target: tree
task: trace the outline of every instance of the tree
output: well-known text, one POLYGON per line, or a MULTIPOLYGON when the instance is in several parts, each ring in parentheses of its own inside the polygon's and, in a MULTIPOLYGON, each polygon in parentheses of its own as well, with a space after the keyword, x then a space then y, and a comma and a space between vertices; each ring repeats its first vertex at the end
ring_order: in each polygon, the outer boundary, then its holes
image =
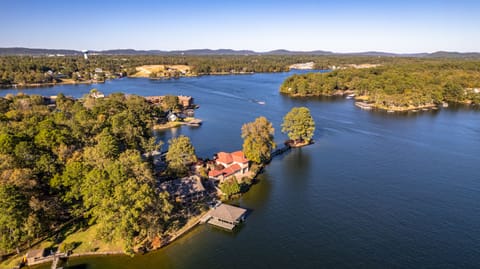
POLYGON ((229 197, 240 192, 240 186, 238 183, 236 178, 234 177, 226 179, 223 183, 221 183, 219 187, 225 196, 229 197))
POLYGON ((188 170, 187 164, 192 163, 198 161, 195 154, 195 150, 189 138, 185 136, 181 135, 181 136, 169 140, 169 147, 168 151, 166 155, 166 159, 168 164, 168 168, 174 175, 181 176, 185 175, 188 170))
POLYGON ((271 122, 270 122, 264 117, 259 117, 253 122, 247 123, 242 126, 242 134, 241 136, 244 140, 243 147, 243 151, 247 159, 257 163, 261 163, 266 162, 270 160, 271 152, 276 146, 274 139, 274 129, 271 122))
MULTIPOLYGON (((88 215, 92 217, 91 221, 95 221, 98 225, 98 236, 104 240, 108 241, 114 238, 124 238, 126 243, 125 250, 130 251, 133 246, 135 236, 140 233, 146 233, 145 229, 152 225, 158 225, 154 223, 147 224, 145 218, 150 218, 151 208, 156 207, 165 208, 160 204, 166 201, 158 198, 158 194, 155 190, 155 181, 147 163, 143 161, 139 152, 135 150, 127 150, 119 155, 117 159, 108 161, 103 165, 93 168, 86 176, 81 190, 83 197, 84 206, 88 215)), ((157 214, 167 212, 168 210, 152 212, 157 214)))
POLYGON ((0 123, 0 254, 4 248, 11 249, 37 237, 51 227, 55 227, 75 217, 83 216, 91 224, 96 223, 101 238, 106 240, 121 238, 125 239, 127 251, 131 249, 137 238, 141 240, 155 236, 164 230, 172 207, 168 202, 168 195, 157 190, 151 165, 141 157, 143 153, 159 149, 150 129, 154 107, 142 98, 135 96, 126 97, 122 94, 113 94, 109 97, 100 99, 87 109, 79 102, 59 95, 57 99, 57 110, 51 110, 44 104, 41 96, 18 95, 0 99, 5 106, 0 108, 7 110, 0 123))
POLYGON ((0 215, 0 249, 7 251, 18 246, 25 238, 26 234, 24 225, 25 221, 28 216, 28 201, 24 195, 22 195, 18 188, 12 185, 0 184, 0 212, 2 212, 0 215))
POLYGON ((282 130, 283 133, 287 133, 288 137, 296 143, 301 142, 310 143, 314 133, 315 129, 315 123, 312 117, 308 108, 304 107, 294 107, 287 113, 283 119, 282 130))

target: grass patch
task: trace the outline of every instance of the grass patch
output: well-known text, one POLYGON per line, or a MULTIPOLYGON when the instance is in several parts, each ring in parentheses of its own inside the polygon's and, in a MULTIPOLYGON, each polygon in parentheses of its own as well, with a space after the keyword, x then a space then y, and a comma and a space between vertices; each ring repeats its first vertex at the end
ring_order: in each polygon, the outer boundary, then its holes
MULTIPOLYGON (((119 238, 115 238, 110 242, 105 242, 99 239, 96 239, 97 229, 98 225, 93 225, 87 228, 82 228, 78 225, 65 228, 60 233, 53 237, 47 239, 32 247, 32 249, 59 249, 63 252, 69 250, 73 251, 73 253, 98 252, 105 252, 124 251, 125 240, 119 238)), ((0 269, 9 269, 13 268, 21 262, 23 257, 27 253, 23 251, 20 255, 16 255, 0 263, 0 269)))
POLYGON ((67 244, 74 247, 73 250, 74 253, 91 252, 116 251, 123 251, 123 247, 125 244, 124 240, 120 238, 115 238, 110 242, 105 242, 99 239, 96 239, 97 229, 98 225, 92 225, 86 229, 77 231, 67 236, 60 244, 67 244))

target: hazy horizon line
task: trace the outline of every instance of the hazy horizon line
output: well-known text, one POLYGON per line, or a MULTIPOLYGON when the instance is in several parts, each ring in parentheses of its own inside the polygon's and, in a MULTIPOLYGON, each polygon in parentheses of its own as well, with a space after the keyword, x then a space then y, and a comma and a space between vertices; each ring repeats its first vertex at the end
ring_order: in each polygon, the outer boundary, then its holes
POLYGON ((440 49, 436 50, 428 51, 404 52, 391 51, 387 50, 374 50, 376 49, 357 51, 336 51, 324 49, 300 50, 293 49, 279 48, 267 50, 260 50, 244 48, 245 49, 221 48, 210 48, 206 47, 202 48, 174 49, 141 49, 128 47, 126 48, 93 49, 85 48, 59 48, 37 47, 15 46, 7 46, 3 47, 0 47, 0 49, 17 49, 60 50, 71 50, 80 52, 86 50, 91 51, 95 51, 102 52, 100 51, 123 50, 146 51, 158 51, 167 52, 184 51, 207 50, 216 51, 220 50, 243 51, 251 51, 257 53, 266 53, 276 51, 282 51, 306 53, 311 52, 323 52, 337 54, 347 54, 370 53, 368 52, 376 53, 399 54, 430 54, 438 52, 461 53, 480 53, 480 51, 445 50, 440 49))

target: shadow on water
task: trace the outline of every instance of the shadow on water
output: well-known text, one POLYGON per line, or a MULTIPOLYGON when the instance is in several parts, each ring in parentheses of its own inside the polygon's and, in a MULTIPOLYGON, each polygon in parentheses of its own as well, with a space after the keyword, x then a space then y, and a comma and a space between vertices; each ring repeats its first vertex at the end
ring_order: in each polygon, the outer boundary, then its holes
POLYGON ((67 266, 63 268, 70 269, 87 269, 90 267, 86 264, 79 264, 77 265, 67 266))

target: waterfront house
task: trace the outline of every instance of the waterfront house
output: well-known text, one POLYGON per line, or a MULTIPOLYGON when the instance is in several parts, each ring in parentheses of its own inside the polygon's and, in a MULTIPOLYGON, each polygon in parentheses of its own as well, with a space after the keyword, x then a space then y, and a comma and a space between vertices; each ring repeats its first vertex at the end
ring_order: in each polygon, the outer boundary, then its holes
POLYGON ((181 203, 187 203, 197 201, 205 196, 206 191, 203 185, 199 176, 195 175, 186 177, 163 182, 160 187, 162 190, 167 191, 174 200, 181 203))
MULTIPOLYGON (((186 96, 180 95, 176 97, 178 97, 178 104, 184 108, 189 108, 194 106, 194 98, 190 96, 186 96)), ((166 96, 145 96, 144 98, 149 102, 153 104, 160 105, 165 97, 166 96)))
POLYGON ((173 122, 178 120, 178 116, 174 113, 170 111, 167 116, 168 121, 173 122))
POLYGON ((193 104, 193 98, 190 96, 186 96, 180 95, 179 97, 178 95, 179 104, 183 106, 185 108, 191 107, 193 104))
POLYGON ((242 177, 244 175, 249 171, 249 162, 242 151, 237 151, 232 153, 220 152, 216 154, 216 160, 215 158, 216 167, 208 172, 209 177, 215 179, 222 181, 229 177, 234 176, 242 177))
POLYGON ((241 173, 245 173, 248 172, 249 165, 249 161, 246 158, 243 152, 244 151, 238 151, 231 153, 221 152, 217 153, 216 163, 225 167, 226 168, 236 165, 240 167, 241 173))

